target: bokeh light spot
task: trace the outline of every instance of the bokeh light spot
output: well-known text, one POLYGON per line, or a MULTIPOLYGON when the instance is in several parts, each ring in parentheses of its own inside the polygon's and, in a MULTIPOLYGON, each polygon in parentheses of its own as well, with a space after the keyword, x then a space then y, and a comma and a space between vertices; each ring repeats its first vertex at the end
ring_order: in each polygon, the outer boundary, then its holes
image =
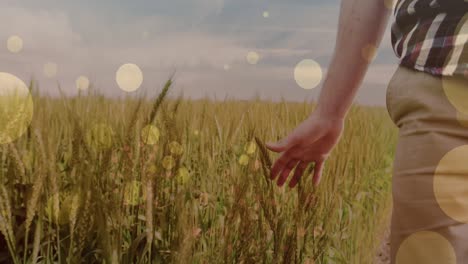
POLYGON ((377 52, 377 48, 376 46, 372 44, 367 44, 369 45, 364 46, 361 51, 362 56, 366 61, 371 62, 374 60, 377 52))
POLYGON ((71 211, 73 210, 72 208, 76 207, 79 201, 79 194, 75 192, 73 193, 68 192, 64 193, 56 193, 49 197, 46 204, 45 211, 47 218, 49 221, 59 225, 64 225, 69 224, 71 211))
POLYGON ((304 59, 296 65, 294 72, 294 77, 298 85, 304 89, 312 89, 316 87, 320 83, 322 79, 322 70, 319 64, 313 60, 309 59, 304 59))
POLYGON ((468 145, 464 145, 456 148, 446 154, 439 163, 436 169, 433 182, 434 193, 437 201, 442 210, 450 217, 460 222, 468 223, 468 194, 465 187, 468 185, 468 164, 466 160, 468 156, 468 145))
POLYGON ((77 89, 83 91, 88 89, 90 84, 90 83, 89 79, 85 76, 79 76, 75 82, 77 89))
POLYGON ((15 36, 10 36, 7 41, 7 49, 12 53, 19 53, 23 48, 23 41, 21 37, 14 35, 15 36))
POLYGON ((117 70, 116 75, 116 81, 119 87, 123 90, 127 92, 132 92, 138 89, 141 85, 143 81, 143 74, 140 68, 135 64, 128 63, 123 65, 117 70))
POLYGON ((263 13, 263 17, 265 18, 269 18, 270 14, 268 11, 264 11, 263 13))
POLYGON ((171 156, 169 155, 164 157, 162 163, 163 167, 167 170, 171 170, 175 165, 175 159, 171 156))
POLYGON ((148 31, 144 31, 142 34, 142 38, 145 40, 149 38, 150 34, 148 31))
POLYGON ((178 180, 183 184, 186 184, 189 180, 189 172, 187 168, 183 167, 182 167, 178 169, 177 176, 178 180))
POLYGON ((468 115, 466 115, 457 111, 457 119, 460 124, 461 125, 468 128, 468 115))
POLYGON ((249 51, 246 57, 248 63, 252 65, 253 65, 257 64, 260 58, 260 55, 256 52, 251 51, 250 53, 249 51))
POLYGON ((384 3, 385 7, 391 10, 393 10, 396 4, 396 0, 384 0, 384 3))
POLYGON ((253 167, 254 171, 257 171, 261 168, 261 164, 262 165, 260 160, 257 159, 256 161, 255 159, 254 168, 253 167))
POLYGON ((250 155, 255 153, 255 152, 257 148, 257 146, 255 142, 253 141, 249 142, 244 146, 244 151, 248 154, 250 155))
POLYGON ((451 104, 460 112, 465 115, 468 115, 468 80, 464 78, 460 77, 443 77, 442 82, 443 88, 446 95, 451 104))
POLYGON ((43 68, 44 75, 48 78, 52 78, 56 76, 58 71, 58 67, 56 63, 50 62, 49 62, 45 64, 43 68))
POLYGON ((238 163, 242 166, 247 166, 249 162, 249 156, 245 154, 242 154, 239 158, 238 163))
POLYGON ((456 264, 456 256, 453 248, 449 241, 444 237, 436 232, 421 231, 411 235, 403 241, 398 250, 396 257, 396 264, 413 264, 417 263, 432 264, 456 264))
POLYGON ((157 143, 159 141, 160 133, 159 129, 156 126, 152 125, 148 125, 144 127, 141 132, 141 137, 143 142, 148 145, 153 145, 157 143))
POLYGON ((184 150, 181 144, 176 141, 171 141, 173 142, 169 143, 169 149, 172 155, 179 156, 183 154, 184 150))
POLYGON ((8 73, 0 72, 0 144, 10 143, 23 135, 27 130, 31 122, 33 114, 33 102, 32 97, 25 83, 17 77, 8 73))
POLYGON ((143 198, 141 194, 142 186, 141 182, 136 180, 133 180, 125 184, 124 191, 124 201, 126 205, 135 206, 139 204, 143 201, 143 198))
POLYGON ((98 151, 104 149, 106 149, 112 146, 114 138, 114 131, 109 125, 101 123, 102 124, 97 124, 92 126, 88 131, 86 135, 86 141, 89 147, 93 148, 98 151))

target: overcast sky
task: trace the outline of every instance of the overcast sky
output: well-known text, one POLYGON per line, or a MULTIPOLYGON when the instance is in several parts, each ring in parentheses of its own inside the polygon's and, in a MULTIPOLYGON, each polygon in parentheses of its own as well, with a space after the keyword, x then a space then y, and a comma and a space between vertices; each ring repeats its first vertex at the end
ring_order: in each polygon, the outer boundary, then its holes
MULTIPOLYGON (((76 94, 75 80, 82 75, 87 76, 97 89, 108 95, 125 95, 115 81, 116 70, 124 63, 133 63, 140 67, 144 75, 143 84, 137 92, 154 94, 160 91, 163 82, 176 70, 175 95, 182 91, 186 97, 197 98, 207 96, 221 98, 228 96, 232 98, 249 99, 258 94, 264 99, 311 100, 319 95, 320 86, 311 90, 304 90, 295 83, 294 68, 302 59, 313 59, 320 64, 324 72, 329 64, 335 41, 339 9, 339 0, 151 0, 92 0, 69 1, 59 0, 2 0, 0 4, 0 72, 12 73, 27 82, 33 77, 38 80, 42 92, 56 95, 58 82, 68 94, 76 94), (8 38, 13 35, 21 36, 24 48, 18 53, 10 53, 6 45, 8 38), (44 64, 54 62, 58 67, 57 75, 51 79, 44 75, 44 64), (252 51, 258 53, 261 59, 253 66, 247 62, 246 55, 252 51), (269 17, 264 17, 264 12, 268 12, 269 17)), ((386 85, 396 68, 397 61, 390 45, 390 36, 388 31, 357 98, 360 103, 384 105, 386 85)))

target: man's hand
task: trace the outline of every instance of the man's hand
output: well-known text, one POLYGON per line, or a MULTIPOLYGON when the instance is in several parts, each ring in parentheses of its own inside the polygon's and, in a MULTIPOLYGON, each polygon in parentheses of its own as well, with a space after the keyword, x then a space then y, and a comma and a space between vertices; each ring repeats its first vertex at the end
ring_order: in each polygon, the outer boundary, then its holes
POLYGON ((316 111, 291 132, 286 138, 276 143, 266 143, 267 148, 275 152, 281 152, 280 157, 274 162, 270 176, 273 181, 277 176, 280 173, 277 183, 278 186, 283 186, 292 170, 296 167, 294 174, 288 185, 292 188, 298 183, 307 167, 311 162, 315 162, 313 182, 316 187, 319 184, 322 173, 324 163, 328 157, 330 153, 341 137, 344 126, 344 119, 340 118, 328 118, 316 111))
POLYGON ((295 173, 288 186, 294 187, 302 176, 309 163, 315 162, 313 181, 315 185, 319 183, 325 161, 341 136, 344 125, 344 119, 351 105, 370 63, 369 57, 362 56, 363 48, 369 46, 377 48, 380 43, 388 21, 391 10, 387 8, 383 1, 367 0, 342 0, 341 3, 339 24, 335 51, 321 90, 316 111, 285 138, 279 142, 267 144, 268 149, 277 152, 281 152, 279 159, 274 163, 271 173, 271 178, 275 179, 280 172, 277 184, 281 186, 285 183, 290 172, 295 168, 295 173))

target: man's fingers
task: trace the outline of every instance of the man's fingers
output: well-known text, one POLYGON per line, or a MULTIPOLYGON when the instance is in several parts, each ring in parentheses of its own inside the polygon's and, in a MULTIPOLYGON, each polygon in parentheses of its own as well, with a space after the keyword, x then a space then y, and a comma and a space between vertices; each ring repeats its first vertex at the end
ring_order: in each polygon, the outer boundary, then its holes
POLYGON ((292 188, 294 188, 300 180, 304 172, 308 165, 308 162, 302 161, 297 166, 294 173, 293 177, 289 183, 289 187, 292 188))
POLYGON ((323 170, 323 167, 325 160, 320 160, 315 163, 314 171, 313 182, 314 186, 318 186, 318 185, 320 182, 323 170))
POLYGON ((275 161, 272 167, 270 174, 270 179, 273 180, 275 179, 278 173, 282 171, 285 166, 286 166, 290 159, 289 157, 283 154, 275 161))
POLYGON ((290 148, 286 151, 281 153, 281 154, 272 167, 270 175, 270 177, 272 180, 276 178, 277 174, 281 172, 288 163, 297 156, 299 150, 296 148, 290 148))
POLYGON ((278 180, 277 183, 277 185, 281 187, 286 182, 287 178, 298 162, 298 160, 294 159, 290 161, 289 161, 287 165, 284 168, 281 173, 281 175, 278 180))

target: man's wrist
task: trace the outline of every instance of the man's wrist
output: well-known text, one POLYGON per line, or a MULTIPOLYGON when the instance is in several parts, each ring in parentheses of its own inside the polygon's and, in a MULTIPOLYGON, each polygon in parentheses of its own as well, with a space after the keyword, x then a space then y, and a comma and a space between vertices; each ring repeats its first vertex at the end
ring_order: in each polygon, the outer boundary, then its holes
POLYGON ((339 111, 341 110, 327 105, 324 105, 318 102, 317 106, 314 111, 314 115, 318 116, 318 117, 327 119, 328 120, 334 120, 341 121, 345 119, 347 112, 345 111, 339 111))

